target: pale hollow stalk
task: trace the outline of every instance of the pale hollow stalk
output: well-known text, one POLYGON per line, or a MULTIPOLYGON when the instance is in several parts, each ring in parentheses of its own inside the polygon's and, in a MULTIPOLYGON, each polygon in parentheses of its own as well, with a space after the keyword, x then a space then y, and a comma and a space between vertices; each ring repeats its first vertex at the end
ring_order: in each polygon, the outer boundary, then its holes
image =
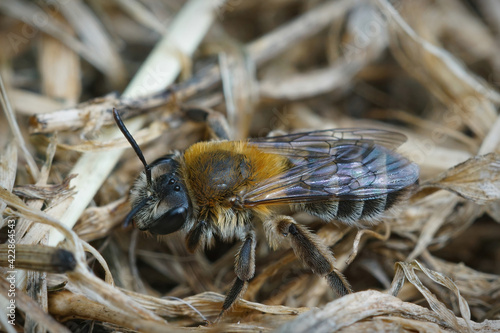
MULTIPOLYGON (((249 43, 244 48, 249 60, 257 67, 280 54, 292 46, 319 32, 333 22, 342 17, 356 4, 352 0, 326 1, 293 20, 285 24, 249 43)), ((110 124, 113 116, 101 110, 109 109, 113 105, 122 110, 126 119, 151 108, 166 104, 171 98, 170 92, 162 90, 157 94, 148 94, 139 98, 118 98, 106 96, 104 101, 93 101, 89 104, 85 103, 73 108, 44 113, 35 114, 32 120, 31 129, 33 133, 51 133, 55 131, 65 131, 70 129, 85 127, 88 121, 89 114, 96 114, 104 124, 110 124)), ((190 80, 185 81, 174 87, 176 101, 184 100, 219 83, 221 79, 221 74, 217 65, 213 64, 205 69, 202 74, 197 74, 190 80)))
MULTIPOLYGON (((163 89, 174 82, 181 69, 181 63, 179 59, 179 54, 191 56, 198 46, 212 23, 218 7, 224 3, 220 0, 190 0, 181 10, 171 24, 168 30, 168 34, 159 42, 123 94, 124 97, 130 98, 153 93, 163 89)), ((72 228, 111 171, 118 161, 124 149, 118 149, 113 151, 103 152, 89 152, 82 155, 69 174, 79 174, 72 182, 76 193, 71 204, 59 219, 69 228, 72 228)), ((145 121, 145 117, 137 117, 125 123, 131 133, 140 129, 145 121)), ((55 230, 51 230, 48 243, 49 246, 55 246, 65 237, 55 230)), ((102 135, 102 140, 110 140, 120 136, 121 134, 118 128, 112 128, 102 135)))

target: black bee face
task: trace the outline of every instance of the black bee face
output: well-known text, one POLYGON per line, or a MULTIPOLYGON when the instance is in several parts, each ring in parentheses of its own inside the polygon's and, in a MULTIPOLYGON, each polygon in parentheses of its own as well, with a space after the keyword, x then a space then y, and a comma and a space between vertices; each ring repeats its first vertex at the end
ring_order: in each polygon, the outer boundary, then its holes
POLYGON ((130 214, 136 222, 137 227, 141 230, 149 230, 151 233, 163 235, 175 232, 182 228, 191 213, 191 205, 187 189, 179 171, 180 165, 174 155, 168 155, 155 161, 149 165, 152 176, 152 183, 148 184, 144 172, 140 175, 131 192, 132 210, 130 214))

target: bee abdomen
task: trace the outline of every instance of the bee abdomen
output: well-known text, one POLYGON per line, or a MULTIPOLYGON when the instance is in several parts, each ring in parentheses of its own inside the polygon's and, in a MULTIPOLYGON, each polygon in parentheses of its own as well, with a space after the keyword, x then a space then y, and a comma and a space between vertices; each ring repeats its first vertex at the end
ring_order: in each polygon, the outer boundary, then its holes
POLYGON ((386 197, 384 210, 387 210, 393 207, 396 203, 400 201, 405 197, 406 197, 409 192, 409 190, 405 188, 406 189, 404 189, 387 194, 386 197))
POLYGON ((336 219, 347 224, 351 224, 361 219, 364 205, 364 201, 344 200, 340 200, 338 204, 339 210, 338 208, 336 219))
POLYGON ((336 220, 351 226, 359 225, 358 221, 370 223, 380 217, 384 211, 389 209, 406 196, 408 189, 401 189, 378 198, 363 200, 352 200, 342 199, 334 201, 329 201, 303 204, 295 207, 298 210, 302 210, 314 216, 316 216, 326 221, 336 220))
POLYGON ((363 220, 371 220, 376 218, 379 216, 386 210, 387 198, 385 195, 384 197, 373 199, 368 200, 364 201, 364 205, 362 213, 360 219, 363 220))
POLYGON ((339 201, 325 201, 323 202, 311 203, 300 205, 295 206, 295 210, 304 211, 314 216, 321 218, 322 220, 329 221, 335 219, 337 216, 339 201))

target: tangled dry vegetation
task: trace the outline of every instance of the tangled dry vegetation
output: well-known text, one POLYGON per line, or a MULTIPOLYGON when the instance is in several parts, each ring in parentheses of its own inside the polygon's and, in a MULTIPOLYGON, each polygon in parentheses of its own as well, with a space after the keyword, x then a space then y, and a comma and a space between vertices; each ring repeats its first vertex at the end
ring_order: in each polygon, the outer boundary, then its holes
POLYGON ((67 332, 134 331, 269 331, 292 332, 427 331, 500 331, 500 118, 498 114, 500 71, 500 3, 495 0, 466 1, 442 0, 401 1, 373 0, 302 1, 298 0, 246 1, 234 0, 62 1, 0 1, 0 57, 2 85, 0 200, 2 217, 0 300, 2 310, 8 303, 7 221, 15 219, 16 261, 16 326, 11 326, 3 315, 0 321, 5 331, 67 332), (257 244, 257 272, 243 298, 219 324, 211 324, 220 309, 223 296, 234 277, 233 266, 236 244, 221 244, 205 253, 189 254, 178 234, 157 239, 120 225, 130 208, 127 202, 128 189, 142 166, 112 121, 111 108, 118 107, 149 161, 208 137, 206 124, 188 120, 184 112, 192 107, 216 109, 226 116, 236 139, 279 132, 344 127, 389 128, 406 134, 409 138, 400 151, 421 166, 421 187, 409 200, 370 231, 322 223, 302 213, 293 216, 316 232, 332 247, 337 263, 357 292, 337 300, 325 282, 300 265, 288 247, 271 252, 263 240, 257 244))

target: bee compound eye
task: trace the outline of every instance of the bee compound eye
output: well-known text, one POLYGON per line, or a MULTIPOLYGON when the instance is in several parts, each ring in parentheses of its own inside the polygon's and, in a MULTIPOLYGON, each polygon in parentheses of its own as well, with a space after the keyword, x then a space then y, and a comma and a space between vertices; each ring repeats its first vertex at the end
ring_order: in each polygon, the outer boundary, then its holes
POLYGON ((164 235, 172 233, 179 230, 185 222, 187 217, 187 207, 178 207, 169 210, 169 211, 156 220, 153 224, 149 229, 150 232, 154 234, 164 235))

